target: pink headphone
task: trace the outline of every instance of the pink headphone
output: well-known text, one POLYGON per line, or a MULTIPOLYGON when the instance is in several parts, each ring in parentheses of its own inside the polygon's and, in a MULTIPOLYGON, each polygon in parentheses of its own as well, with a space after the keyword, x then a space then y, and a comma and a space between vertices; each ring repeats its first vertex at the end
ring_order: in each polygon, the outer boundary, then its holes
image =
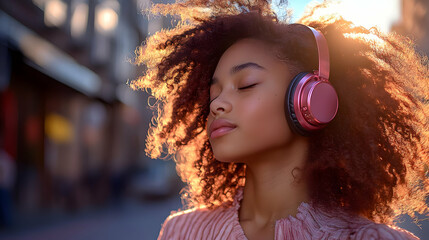
POLYGON ((329 71, 330 67, 329 58, 329 52, 327 42, 322 33, 311 27, 306 26, 311 30, 315 38, 318 52, 319 70, 316 70, 312 73, 306 72, 302 72, 296 75, 292 80, 288 88, 285 99, 285 110, 289 125, 292 130, 302 135, 308 135, 312 132, 321 129, 334 119, 338 110, 338 97, 334 88, 329 81, 329 71))

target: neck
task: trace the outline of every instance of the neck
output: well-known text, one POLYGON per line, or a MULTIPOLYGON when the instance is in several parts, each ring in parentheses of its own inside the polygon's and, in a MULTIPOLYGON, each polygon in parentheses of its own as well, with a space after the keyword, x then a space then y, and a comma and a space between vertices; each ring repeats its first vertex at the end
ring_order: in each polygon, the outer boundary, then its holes
POLYGON ((300 171, 294 170, 296 168, 303 169, 306 158, 307 142, 304 138, 299 138, 285 149, 279 149, 259 157, 259 159, 252 159, 246 163, 246 181, 239 214, 240 221, 251 221, 261 226, 274 226, 276 220, 287 217, 290 215, 295 216, 299 205, 303 202, 309 201, 306 185, 303 181, 298 181, 294 178, 299 176, 300 171))

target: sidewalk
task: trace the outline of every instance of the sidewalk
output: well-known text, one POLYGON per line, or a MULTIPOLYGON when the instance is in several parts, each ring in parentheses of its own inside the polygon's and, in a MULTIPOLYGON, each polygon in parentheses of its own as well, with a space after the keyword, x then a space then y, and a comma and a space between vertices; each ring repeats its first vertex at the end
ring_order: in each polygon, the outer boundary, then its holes
POLYGON ((177 195, 170 198, 161 200, 152 200, 138 201, 134 199, 126 199, 121 206, 114 206, 84 211, 71 215, 65 215, 58 219, 53 223, 45 223, 24 229, 14 229, 7 231, 0 232, 0 239, 7 240, 55 240, 59 239, 64 240, 94 240, 101 239, 106 240, 125 239, 134 240, 156 239, 160 230, 161 225, 170 212, 181 207, 180 199, 177 195))

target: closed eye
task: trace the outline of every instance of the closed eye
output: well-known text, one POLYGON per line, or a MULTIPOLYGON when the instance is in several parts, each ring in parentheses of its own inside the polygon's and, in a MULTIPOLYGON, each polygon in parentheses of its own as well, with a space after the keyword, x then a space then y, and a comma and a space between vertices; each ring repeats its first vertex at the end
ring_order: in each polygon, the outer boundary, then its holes
POLYGON ((251 88, 257 85, 256 83, 254 84, 249 85, 242 87, 238 88, 239 90, 243 90, 251 88))

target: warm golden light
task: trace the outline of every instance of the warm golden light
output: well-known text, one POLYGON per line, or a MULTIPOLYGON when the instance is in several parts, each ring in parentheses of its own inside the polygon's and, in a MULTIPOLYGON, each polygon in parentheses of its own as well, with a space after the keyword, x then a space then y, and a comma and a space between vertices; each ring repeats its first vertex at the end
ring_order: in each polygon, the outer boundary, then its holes
POLYGON ((115 30, 118 23, 118 16, 117 9, 119 8, 119 4, 115 1, 110 1, 103 3, 96 7, 95 18, 95 23, 97 31, 104 33, 110 33, 114 30, 115 30))
POLYGON ((59 0, 50 0, 46 2, 45 3, 45 9, 44 20, 46 25, 49 26, 60 26, 65 22, 67 13, 67 6, 63 1, 59 0))
POLYGON ((72 123, 62 116, 54 113, 49 113, 45 118, 45 132, 46 134, 52 141, 60 143, 64 143, 68 142, 72 140, 74 131, 73 132, 73 127, 72 123))
POLYGON ((391 24, 399 20, 400 16, 400 0, 362 0, 358 1, 352 0, 344 0, 339 2, 337 11, 346 19, 366 28, 377 27, 382 31, 386 32, 390 31, 391 24))
POLYGON ((71 23, 71 35, 76 38, 81 37, 85 32, 87 27, 88 15, 88 6, 86 3, 80 2, 82 3, 77 3, 72 14, 71 23))

